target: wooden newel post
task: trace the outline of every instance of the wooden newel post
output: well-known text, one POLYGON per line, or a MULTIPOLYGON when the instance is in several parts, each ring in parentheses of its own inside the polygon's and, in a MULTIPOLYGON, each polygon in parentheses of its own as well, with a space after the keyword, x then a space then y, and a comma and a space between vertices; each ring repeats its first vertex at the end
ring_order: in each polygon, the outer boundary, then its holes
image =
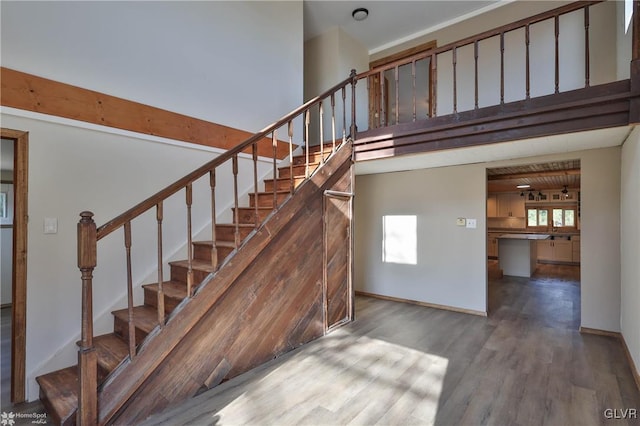
POLYGON ((350 129, 352 141, 355 141, 356 137, 357 130, 356 119, 356 89, 357 77, 356 70, 352 69, 350 74, 351 80, 352 78, 351 84, 352 88, 351 111, 351 129, 350 129))
POLYGON ((78 266, 81 272, 82 280, 81 340, 78 355, 78 373, 79 379, 77 421, 78 425, 97 425, 97 358, 93 343, 92 285, 93 271, 97 263, 97 231, 92 212, 85 211, 80 214, 81 218, 77 226, 78 266))

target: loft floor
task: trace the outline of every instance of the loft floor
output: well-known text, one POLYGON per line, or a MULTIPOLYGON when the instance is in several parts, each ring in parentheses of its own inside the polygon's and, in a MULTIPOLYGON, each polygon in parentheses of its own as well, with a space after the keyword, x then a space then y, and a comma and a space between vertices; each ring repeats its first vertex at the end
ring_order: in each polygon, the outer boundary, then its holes
POLYGON ((620 341, 612 337, 585 335, 578 332, 580 299, 579 268, 561 268, 544 265, 532 279, 507 277, 490 280, 490 316, 485 318, 365 297, 357 297, 355 322, 331 334, 198 396, 182 405, 148 419, 147 425, 166 424, 440 424, 605 424, 604 408, 636 408, 640 403, 640 393, 636 387, 620 341))

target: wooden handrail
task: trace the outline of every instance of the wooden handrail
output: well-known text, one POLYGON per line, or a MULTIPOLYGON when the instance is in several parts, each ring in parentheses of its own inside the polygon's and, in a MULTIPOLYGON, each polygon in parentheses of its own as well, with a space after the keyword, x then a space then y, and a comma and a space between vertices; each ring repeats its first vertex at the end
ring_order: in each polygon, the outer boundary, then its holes
POLYGON ((361 73, 356 76, 359 79, 365 78, 385 70, 392 69, 399 66, 411 63, 415 61, 439 54, 477 42, 525 27, 549 19, 591 6, 602 2, 605 0, 594 0, 592 1, 579 1, 563 6, 508 24, 453 42, 395 61, 386 64, 361 73))
POLYGON ((100 240, 122 226, 182 189, 191 183, 198 179, 211 170, 232 159, 234 155, 237 155, 275 130, 281 127, 312 106, 322 101, 327 98, 332 94, 346 86, 350 83, 355 84, 356 78, 356 73, 353 69, 349 77, 334 86, 320 95, 312 99, 274 123, 263 129, 235 147, 218 156, 202 166, 166 187, 130 209, 99 227, 97 231, 97 239, 100 240))

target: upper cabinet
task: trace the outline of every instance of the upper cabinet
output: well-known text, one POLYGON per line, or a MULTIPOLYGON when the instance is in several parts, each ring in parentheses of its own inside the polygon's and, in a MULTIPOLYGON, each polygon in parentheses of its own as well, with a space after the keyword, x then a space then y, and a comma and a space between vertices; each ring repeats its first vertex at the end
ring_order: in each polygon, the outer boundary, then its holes
POLYGON ((518 193, 500 193, 495 195, 497 207, 497 217, 514 217, 525 218, 525 211, 524 198, 518 193))

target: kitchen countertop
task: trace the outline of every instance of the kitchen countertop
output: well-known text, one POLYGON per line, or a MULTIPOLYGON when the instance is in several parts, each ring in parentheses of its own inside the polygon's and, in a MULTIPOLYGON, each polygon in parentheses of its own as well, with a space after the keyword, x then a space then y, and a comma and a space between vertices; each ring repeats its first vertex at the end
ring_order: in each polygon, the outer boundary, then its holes
POLYGON ((545 234, 533 234, 513 233, 508 233, 504 234, 500 234, 497 238, 502 239, 508 239, 529 240, 542 240, 549 239, 551 235, 545 234))
MULTIPOLYGON (((530 231, 522 229, 497 228, 489 228, 487 232, 493 234, 541 234, 540 232, 530 231)), ((577 232, 547 232, 542 235, 556 236, 558 237, 579 236, 581 235, 579 231, 577 232)))

